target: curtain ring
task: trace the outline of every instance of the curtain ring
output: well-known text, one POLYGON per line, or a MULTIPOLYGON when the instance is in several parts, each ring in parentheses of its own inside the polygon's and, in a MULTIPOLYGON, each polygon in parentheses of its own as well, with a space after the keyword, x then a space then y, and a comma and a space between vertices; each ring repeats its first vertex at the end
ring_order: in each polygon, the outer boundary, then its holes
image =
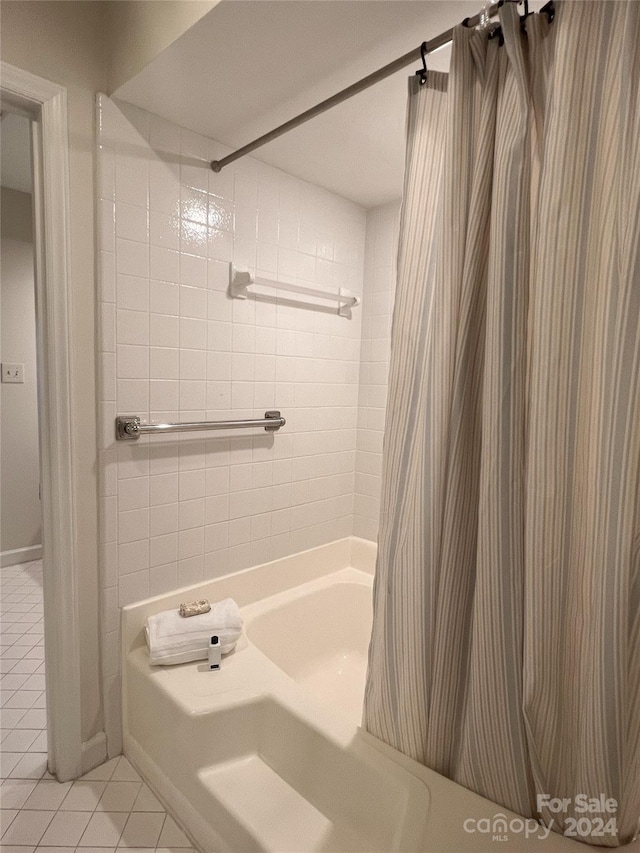
POLYGON ((492 40, 497 37, 499 41, 499 47, 502 47, 504 44, 504 37, 501 25, 497 25, 489 32, 488 39, 492 40))
POLYGON ((549 25, 553 22, 555 14, 555 8, 553 0, 549 0, 540 10, 541 15, 543 13, 547 15, 549 25))
POLYGON ((420 77, 420 86, 425 85, 427 81, 428 70, 426 64, 427 43, 426 41, 421 44, 420 50, 423 68, 415 72, 415 75, 420 77))

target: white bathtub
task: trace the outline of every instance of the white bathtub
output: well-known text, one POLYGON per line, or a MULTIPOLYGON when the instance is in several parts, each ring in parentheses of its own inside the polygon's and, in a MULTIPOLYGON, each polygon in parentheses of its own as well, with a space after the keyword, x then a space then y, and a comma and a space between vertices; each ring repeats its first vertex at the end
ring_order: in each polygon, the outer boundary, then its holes
POLYGON ((277 666, 319 701, 337 710, 357 724, 361 721, 367 666, 367 657, 372 621, 372 575, 348 568, 270 597, 243 609, 247 638, 277 666))
MULTIPOLYGON (((348 539, 124 608, 123 615, 123 722, 125 751, 201 851, 264 851, 300 853, 315 851, 476 851, 496 848, 491 836, 478 830, 476 820, 504 813, 502 809, 403 756, 360 729, 371 616, 371 590, 375 556, 375 546, 362 540, 348 539), (220 672, 210 673, 202 662, 170 667, 150 667, 142 629, 148 615, 178 605, 181 601, 205 597, 213 600, 233 596, 242 608, 246 631, 235 652, 224 658, 220 672)), ((546 840, 515 831, 502 850, 567 850, 577 844, 552 833, 546 840)), ((506 820, 518 819, 507 811, 506 820)))

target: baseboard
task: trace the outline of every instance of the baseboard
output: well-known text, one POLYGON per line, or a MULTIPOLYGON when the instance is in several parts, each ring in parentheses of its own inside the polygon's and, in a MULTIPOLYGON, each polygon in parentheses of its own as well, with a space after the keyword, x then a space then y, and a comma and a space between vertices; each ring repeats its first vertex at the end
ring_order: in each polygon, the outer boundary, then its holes
POLYGON ((101 731, 87 741, 83 742, 82 747, 81 766, 83 775, 103 763, 107 760, 107 744, 105 732, 101 731))
POLYGON ((42 545, 35 545, 22 548, 14 549, 0 552, 0 567, 6 567, 38 560, 42 558, 42 545))

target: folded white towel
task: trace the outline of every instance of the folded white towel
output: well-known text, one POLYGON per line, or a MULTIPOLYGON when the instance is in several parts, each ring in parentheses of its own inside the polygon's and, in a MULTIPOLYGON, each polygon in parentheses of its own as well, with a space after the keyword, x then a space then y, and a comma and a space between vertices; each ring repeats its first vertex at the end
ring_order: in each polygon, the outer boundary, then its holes
POLYGON ((212 604, 209 612, 187 618, 181 617, 178 610, 169 610, 150 616, 147 621, 145 632, 152 665, 178 664, 207 658, 210 638, 214 634, 219 637, 222 654, 227 654, 233 650, 242 632, 243 622, 238 605, 233 599, 229 598, 212 604))

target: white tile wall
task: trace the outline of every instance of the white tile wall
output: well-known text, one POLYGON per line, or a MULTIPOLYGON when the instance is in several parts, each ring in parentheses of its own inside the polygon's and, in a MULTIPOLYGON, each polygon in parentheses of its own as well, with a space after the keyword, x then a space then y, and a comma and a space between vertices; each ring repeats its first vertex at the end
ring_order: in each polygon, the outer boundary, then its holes
MULTIPOLYGON (((118 607, 136 600, 352 534, 362 310, 355 310, 351 320, 285 302, 232 300, 226 294, 229 260, 269 276, 348 288, 362 294, 366 219, 363 208, 247 157, 216 176, 206 162, 225 153, 221 146, 149 114, 100 96, 98 106, 99 136, 99 214, 100 454, 103 663, 106 725, 111 755, 119 752, 118 607), (115 414, 137 414, 146 420, 187 420, 261 416, 267 408, 281 408, 288 426, 275 436, 263 432, 143 438, 134 444, 114 443, 115 414)), ((369 346, 367 407, 376 408, 375 360, 369 346)), ((376 315, 369 319, 367 342, 373 343, 376 315)), ((365 465, 367 441, 358 452, 365 465)))
POLYGON ((380 498, 382 455, 393 305, 396 281, 396 263, 400 208, 399 202, 371 209, 367 215, 365 262, 365 285, 362 309, 362 333, 354 510, 354 535, 373 540, 377 540, 380 498))

